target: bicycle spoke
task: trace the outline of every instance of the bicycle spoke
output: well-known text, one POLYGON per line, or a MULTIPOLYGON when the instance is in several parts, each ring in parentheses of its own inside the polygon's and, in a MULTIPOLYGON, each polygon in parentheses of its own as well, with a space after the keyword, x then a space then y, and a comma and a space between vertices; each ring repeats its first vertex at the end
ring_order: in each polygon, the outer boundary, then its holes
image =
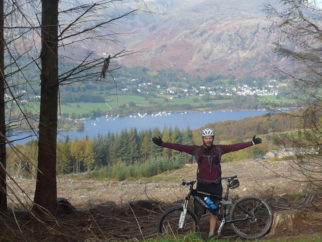
POLYGON ((190 232, 194 232, 198 230, 198 226, 196 221, 194 217, 188 211, 185 217, 184 223, 182 228, 179 228, 179 221, 182 210, 182 208, 177 208, 179 209, 175 209, 171 210, 164 215, 161 219, 159 226, 159 232, 163 234, 173 235, 180 234, 186 234, 190 232))
POLYGON ((247 238, 257 238, 263 235, 268 231, 272 221, 272 217, 271 212, 267 205, 263 203, 260 199, 250 198, 240 200, 233 209, 231 220, 240 220, 233 223, 233 230, 237 233, 242 237, 247 238))

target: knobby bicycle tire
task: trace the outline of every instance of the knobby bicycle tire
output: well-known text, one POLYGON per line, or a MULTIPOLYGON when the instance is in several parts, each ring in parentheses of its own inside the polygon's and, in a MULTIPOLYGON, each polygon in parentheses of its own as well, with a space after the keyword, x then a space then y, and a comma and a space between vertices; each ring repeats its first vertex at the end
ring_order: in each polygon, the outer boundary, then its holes
POLYGON ((199 230, 199 221, 196 215, 189 209, 187 209, 187 213, 185 219, 183 228, 181 229, 178 228, 179 221, 181 213, 184 209, 181 207, 175 207, 167 210, 163 213, 159 221, 158 226, 158 233, 161 234, 175 235, 182 234, 186 234, 190 232, 198 232, 199 230))
POLYGON ((230 219, 233 220, 241 220, 231 224, 232 228, 235 232, 237 234, 241 237, 247 239, 255 239, 259 238, 263 236, 270 230, 273 220, 273 215, 272 211, 270 207, 266 202, 259 198, 255 197, 243 197, 236 202, 233 206, 231 210, 230 219))

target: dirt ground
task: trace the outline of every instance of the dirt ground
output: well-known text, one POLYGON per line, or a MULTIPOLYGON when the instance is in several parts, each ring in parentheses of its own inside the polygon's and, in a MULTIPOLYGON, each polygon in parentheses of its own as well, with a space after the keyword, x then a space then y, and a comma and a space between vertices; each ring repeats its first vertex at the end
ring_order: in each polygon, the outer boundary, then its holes
MULTIPOLYGON (((64 177, 58 178, 58 196, 66 198, 76 209, 73 213, 58 216, 57 221, 45 229, 38 229, 39 225, 34 224, 30 226, 30 220, 24 215, 18 218, 22 225, 13 236, 19 236, 19 231, 23 231, 24 237, 27 241, 36 240, 56 241, 62 239, 69 241, 82 241, 143 239, 157 237, 156 228, 157 222, 163 210, 177 203, 183 199, 188 190, 180 185, 182 179, 194 180, 196 169, 196 164, 190 164, 181 169, 156 176, 150 179, 145 179, 138 181, 124 181, 120 182, 112 181, 83 180, 64 177)), ((263 160, 249 160, 240 162, 226 163, 222 164, 223 176, 238 175, 241 184, 239 188, 232 190, 232 196, 256 195, 267 198, 278 217, 286 211, 293 214, 291 225, 285 226, 278 226, 265 238, 272 238, 282 235, 321 232, 322 224, 322 197, 318 195, 306 197, 305 193, 308 188, 307 183, 298 181, 303 179, 302 174, 292 167, 294 163, 287 161, 271 162, 263 160)), ((35 184, 34 180, 15 178, 16 184, 9 180, 9 187, 13 189, 9 194, 10 203, 20 207, 21 201, 25 204, 31 204, 35 184)), ((208 226, 207 217, 205 217, 202 224, 202 231, 206 233, 208 226)), ((225 233, 225 238, 235 238, 228 229, 225 233)), ((288 220, 280 224, 290 223, 288 220)))
MULTIPOLYGON (((156 176, 150 179, 145 179, 137 181, 106 181, 75 179, 65 177, 59 177, 57 181, 58 185, 58 197, 63 197, 69 200, 75 206, 79 208, 89 207, 108 202, 114 202, 122 205, 132 201, 143 200, 154 200, 162 202, 173 202, 184 198, 188 188, 180 186, 182 179, 189 181, 195 179, 196 171, 196 164, 188 164, 184 168, 156 176)), ((232 195, 244 196, 245 195, 256 195, 269 193, 273 195, 292 194, 300 194, 307 190, 307 183, 295 181, 305 179, 297 170, 292 167, 293 163, 288 161, 270 162, 263 160, 247 160, 222 164, 222 175, 227 176, 238 175, 240 183, 240 187, 232 191, 232 195)), ((9 200, 16 201, 15 195, 25 202, 32 200, 35 187, 35 180, 27 179, 23 179, 15 177, 15 181, 19 184, 21 190, 9 180, 9 186, 13 188, 15 194, 9 191, 9 200)))

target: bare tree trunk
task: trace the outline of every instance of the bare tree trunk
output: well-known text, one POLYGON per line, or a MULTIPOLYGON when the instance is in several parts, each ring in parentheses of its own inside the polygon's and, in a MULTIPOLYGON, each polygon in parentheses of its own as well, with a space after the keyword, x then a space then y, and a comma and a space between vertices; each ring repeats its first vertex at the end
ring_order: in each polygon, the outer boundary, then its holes
POLYGON ((0 213, 4 213, 7 209, 6 178, 6 138, 5 140, 6 135, 5 114, 5 103, 4 96, 5 86, 4 63, 4 38, 3 29, 4 21, 3 4, 3 0, 0 0, 0 164, 1 162, 0 169, 0 213))
POLYGON ((42 41, 41 60, 42 65, 41 74, 41 97, 40 110, 39 133, 38 167, 36 187, 34 201, 35 203, 34 210, 39 211, 40 208, 43 208, 54 214, 56 210, 57 200, 56 167, 57 126, 58 91, 59 87, 58 78, 58 4, 59 0, 42 0, 42 13, 41 36, 42 41))

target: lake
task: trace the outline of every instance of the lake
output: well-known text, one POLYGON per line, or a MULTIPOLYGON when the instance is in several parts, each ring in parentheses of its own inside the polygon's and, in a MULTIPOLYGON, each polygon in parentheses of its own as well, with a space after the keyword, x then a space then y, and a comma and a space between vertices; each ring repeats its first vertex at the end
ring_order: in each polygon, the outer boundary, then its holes
MULTIPOLYGON (((224 111, 190 112, 178 112, 176 113, 162 112, 155 114, 140 114, 123 117, 113 117, 105 116, 90 120, 84 120, 84 130, 80 131, 74 130, 60 131, 58 135, 58 140, 64 140, 67 136, 73 139, 79 139, 86 136, 91 139, 96 137, 99 135, 104 135, 110 132, 115 133, 121 132, 122 130, 136 128, 138 131, 148 129, 159 128, 161 131, 164 127, 173 128, 177 127, 180 129, 188 128, 194 129, 199 128, 211 122, 231 120, 239 120, 244 118, 268 113, 267 111, 247 110, 241 110, 237 111, 224 111)), ((18 139, 31 135, 31 132, 25 132, 10 138, 11 140, 18 139)), ((22 144, 36 137, 29 137, 29 138, 15 142, 15 144, 22 144)))

